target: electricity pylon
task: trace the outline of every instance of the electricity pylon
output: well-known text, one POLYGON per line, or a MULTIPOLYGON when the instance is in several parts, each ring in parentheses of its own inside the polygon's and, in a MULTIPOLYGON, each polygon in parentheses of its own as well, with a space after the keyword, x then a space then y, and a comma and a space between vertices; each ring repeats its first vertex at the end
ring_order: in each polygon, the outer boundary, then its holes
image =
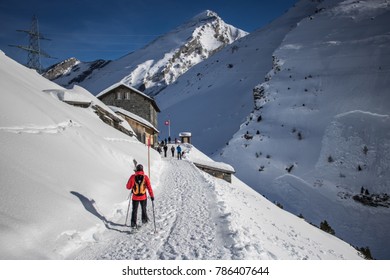
POLYGON ((28 34, 29 38, 29 46, 15 45, 9 45, 11 46, 19 48, 28 52, 28 56, 27 67, 33 69, 35 69, 38 73, 42 73, 42 67, 40 57, 42 56, 48 58, 54 58, 49 55, 40 48, 40 40, 51 40, 42 36, 39 32, 38 21, 34 14, 32 21, 31 28, 30 30, 16 30, 19 32, 23 32, 28 34))

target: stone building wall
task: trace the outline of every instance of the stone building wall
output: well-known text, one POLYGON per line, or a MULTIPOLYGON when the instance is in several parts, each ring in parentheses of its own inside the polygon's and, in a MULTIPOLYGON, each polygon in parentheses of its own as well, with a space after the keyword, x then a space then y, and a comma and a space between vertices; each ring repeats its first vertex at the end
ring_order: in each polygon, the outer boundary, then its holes
POLYGON ((124 86, 119 86, 101 97, 102 102, 108 105, 111 105, 122 108, 139 116, 150 122, 154 127, 158 127, 157 118, 157 113, 153 106, 151 101, 147 98, 136 92, 132 91, 128 88, 124 86))

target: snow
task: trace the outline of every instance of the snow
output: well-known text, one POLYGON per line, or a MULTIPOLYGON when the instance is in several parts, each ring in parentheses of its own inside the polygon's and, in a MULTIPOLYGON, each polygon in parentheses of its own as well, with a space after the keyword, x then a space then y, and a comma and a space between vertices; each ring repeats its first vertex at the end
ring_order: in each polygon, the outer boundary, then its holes
POLYGON ((183 144, 180 146, 184 146, 183 150, 186 154, 186 158, 190 160, 191 162, 202 165, 208 167, 212 167, 212 168, 221 170, 226 171, 231 173, 235 173, 235 172, 234 168, 230 165, 223 162, 218 162, 213 160, 209 157, 204 154, 195 147, 189 144, 183 144))
MULTIPOLYGON (((65 90, 0 53, 0 87, 1 91, 0 140, 1 171, 0 182, 0 232, 1 259, 332 259, 362 259, 356 250, 348 244, 310 225, 301 219, 280 209, 236 178, 230 184, 210 176, 197 169, 190 159, 209 158, 194 147, 187 146, 188 157, 183 161, 172 158, 162 158, 156 151, 151 150, 151 168, 145 170, 150 176, 155 192, 156 234, 151 223, 141 228, 139 233, 128 234, 130 229, 124 225, 128 206, 128 192, 125 185, 134 168, 133 159, 147 167, 147 147, 134 138, 120 132, 102 122, 91 108, 74 107, 59 100, 57 95, 48 94, 47 89, 65 90)), ((149 218, 153 217, 151 205, 149 201, 149 218)), ((92 102, 99 102, 96 98, 90 95, 92 102)), ((74 89, 85 94, 85 90, 74 89)))
MULTIPOLYGON (((230 140, 253 109, 253 89, 264 77, 272 67, 272 55, 275 50, 282 42, 287 33, 302 19, 315 11, 317 4, 307 0, 303 3, 298 4, 282 16, 266 26, 236 41, 215 54, 205 61, 196 65, 190 69, 156 96, 156 100, 161 110, 161 119, 170 119, 172 124, 172 133, 178 133, 182 131, 191 131, 193 135, 193 143, 201 150, 209 155, 215 154, 230 140)), ((162 138, 167 137, 162 130, 162 138)))
POLYGON ((87 89, 95 95, 115 83, 121 82, 129 85, 135 88, 144 88, 147 93, 153 95, 157 93, 163 88, 168 85, 175 82, 178 77, 184 73, 191 67, 204 60, 215 52, 222 46, 247 35, 247 33, 223 22, 216 14, 210 11, 206 11, 196 16, 187 22, 167 33, 157 38, 141 49, 112 61, 99 68, 93 69, 94 63, 81 63, 68 75, 63 75, 55 79, 56 83, 69 87, 76 83, 87 89))
POLYGON ((187 137, 191 137, 192 133, 190 132, 182 132, 178 134, 180 135, 178 136, 182 137, 187 136, 187 137))
POLYGON ((1 245, 2 249, 1 258, 34 259, 63 258, 56 250, 61 246, 60 237, 63 232, 73 231, 80 233, 95 226, 95 222, 82 212, 80 212, 79 204, 70 191, 76 191, 85 195, 102 195, 100 207, 110 209, 113 201, 126 196, 125 192, 111 192, 116 185, 123 185, 127 178, 123 177, 124 172, 130 172, 133 157, 141 158, 142 152, 146 153, 146 149, 134 139, 126 136, 101 122, 92 110, 73 107, 44 92, 45 89, 61 88, 42 78, 34 71, 24 68, 8 58, 2 52, 1 57, 1 115, 0 119, 1 155, 1 245), (128 142, 116 141, 106 141, 107 137, 127 140, 138 148, 130 155, 128 142))
POLYGON ((148 121, 139 116, 121 108, 114 106, 110 106, 112 105, 108 106, 111 110, 118 113, 118 112, 135 120, 136 120, 141 123, 149 127, 155 129, 153 130, 158 131, 157 128, 156 128, 148 121))
POLYGON ((92 98, 89 92, 86 92, 86 90, 76 85, 71 89, 66 90, 60 89, 52 89, 43 90, 43 92, 50 94, 57 97, 60 100, 66 102, 92 103, 92 98))
MULTIPOLYGON (((271 201, 281 203, 285 209, 297 215, 301 214, 310 222, 316 225, 326 219, 335 230, 337 235, 355 246, 364 247, 369 246, 375 258, 389 259, 388 208, 371 208, 356 202, 351 198, 360 192, 361 186, 373 193, 389 193, 389 106, 389 72, 390 58, 388 50, 389 40, 389 2, 385 0, 359 1, 324 0, 320 1, 299 1, 282 16, 264 27, 234 42, 203 61, 189 68, 179 63, 170 74, 174 79, 155 97, 161 111, 160 120, 170 120, 170 135, 178 135, 182 131, 191 131, 191 143, 215 161, 229 164, 236 172, 236 176, 271 201), (263 95, 254 102, 253 97, 254 89, 263 90, 263 95), (251 141, 244 138, 247 133, 253 137, 251 141), (183 66, 186 72, 179 77, 176 73, 181 73, 183 66), (330 155, 334 162, 328 163, 330 155)), ((139 68, 128 77, 127 83, 137 84, 149 69, 158 64, 154 44, 165 47, 164 54, 177 49, 178 45, 170 44, 191 35, 195 28, 187 29, 186 23, 173 32, 159 38, 146 49, 134 53, 110 66, 110 73, 128 66, 128 61, 136 62, 139 68)), ((160 128, 160 139, 168 138, 168 128, 160 128)), ((196 26, 208 13, 202 15, 195 21, 189 21, 187 25, 196 26)), ((101 76, 97 75, 86 83, 98 83, 101 76)))
MULTIPOLYGON (((273 52, 274 61, 268 72, 266 81, 256 86, 264 91, 255 104, 255 110, 247 115, 239 129, 228 143, 213 159, 229 163, 235 168, 237 176, 271 200, 281 203, 285 209, 297 215, 301 214, 309 221, 317 225, 323 220, 327 220, 338 236, 356 246, 370 248, 374 258, 389 259, 389 207, 370 207, 354 201, 352 197, 360 193, 361 186, 376 194, 389 193, 390 181, 389 172, 389 114, 389 69, 390 57, 387 48, 390 38, 389 20, 390 6, 388 1, 321 1, 316 12, 304 17, 283 39, 282 43, 273 52), (254 136, 251 141, 242 137, 248 132, 254 136)), ((300 6, 306 1, 299 1, 300 6)))
MULTIPOLYGON (((175 260, 214 259, 261 259, 265 260, 284 259, 358 259, 358 256, 351 246, 326 233, 322 232, 301 219, 278 208, 236 178, 235 177, 232 184, 212 177, 200 171, 189 161, 169 157, 163 160, 159 187, 156 193, 155 207, 157 230, 155 234, 152 223, 142 227, 138 232, 128 235, 128 228, 123 226, 123 216, 117 216, 113 223, 115 230, 103 234, 105 238, 100 238, 94 245, 90 246, 78 253, 77 259, 150 259, 175 260)), ((148 217, 154 217, 151 209, 148 217)))
POLYGON ((150 97, 144 93, 122 82, 118 82, 113 84, 96 95, 97 98, 104 96, 105 94, 118 87, 123 85, 124 86, 134 91, 148 99, 150 99, 150 97))

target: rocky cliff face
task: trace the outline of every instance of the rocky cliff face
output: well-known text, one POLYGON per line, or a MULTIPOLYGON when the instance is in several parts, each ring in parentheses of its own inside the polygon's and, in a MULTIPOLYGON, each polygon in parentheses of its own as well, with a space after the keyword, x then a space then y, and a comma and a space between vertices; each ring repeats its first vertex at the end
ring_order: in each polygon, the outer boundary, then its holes
POLYGON ((64 75, 67 75, 72 69, 74 67, 80 63, 80 61, 73 57, 56 64, 52 66, 46 70, 43 76, 48 79, 50 80, 54 80, 64 75))
POLYGON ((101 59, 90 62, 84 63, 75 58, 71 58, 50 67, 43 75, 44 77, 50 80, 55 81, 61 81, 56 83, 64 86, 64 87, 77 84, 81 84, 85 79, 89 78, 92 73, 96 70, 102 68, 107 65, 110 61, 101 59))
POLYGON ((193 19, 189 24, 197 28, 195 28, 190 38, 180 47, 172 53, 166 64, 162 65, 161 71, 152 71, 146 76, 142 85, 151 93, 156 93, 161 90, 161 88, 176 81, 176 79, 193 66, 206 59, 211 55, 218 51, 225 46, 247 34, 225 23, 216 13, 210 11, 206 11, 193 19), (157 84, 161 85, 156 87, 157 84))

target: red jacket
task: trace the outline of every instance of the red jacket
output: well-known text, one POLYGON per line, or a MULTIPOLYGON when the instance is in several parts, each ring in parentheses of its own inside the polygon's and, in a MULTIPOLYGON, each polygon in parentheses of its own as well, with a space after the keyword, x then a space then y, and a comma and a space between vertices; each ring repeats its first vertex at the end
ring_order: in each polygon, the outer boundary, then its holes
MULTIPOLYGON (((145 182, 144 180, 145 185, 150 197, 154 197, 153 191, 150 182, 149 177, 142 171, 138 171, 134 173, 136 174, 131 175, 127 183, 126 188, 130 190, 135 186, 135 176, 139 175, 143 175, 145 182)), ((144 195, 140 196, 132 195, 132 200, 146 200, 147 198, 146 192, 144 195)))

